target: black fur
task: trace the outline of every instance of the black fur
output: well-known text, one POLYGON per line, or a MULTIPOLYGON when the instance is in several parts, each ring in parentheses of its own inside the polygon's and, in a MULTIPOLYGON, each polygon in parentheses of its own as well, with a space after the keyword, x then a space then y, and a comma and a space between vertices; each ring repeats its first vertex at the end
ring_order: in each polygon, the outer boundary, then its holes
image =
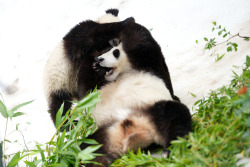
MULTIPOLYGON (((154 125, 160 136, 164 141, 163 147, 165 154, 169 154, 168 148, 171 141, 177 139, 177 137, 183 137, 188 134, 191 130, 191 115, 188 108, 184 104, 180 103, 178 97, 174 95, 174 91, 173 90, 169 72, 159 45, 153 38, 148 30, 144 27, 136 23, 132 23, 123 29, 120 34, 119 38, 123 45, 124 50, 128 56, 129 61, 133 68, 139 71, 145 71, 150 73, 162 79, 169 91, 174 101, 158 101, 153 105, 147 108, 142 107, 140 111, 141 117, 148 117, 154 125)), ((107 127, 100 127, 95 135, 96 136, 91 136, 103 145, 102 153, 104 153, 107 157, 96 159, 98 163, 99 162, 103 162, 106 158, 110 160, 110 155, 108 151, 107 143, 104 138, 108 137, 104 135, 106 133, 107 127)), ((127 118, 121 124, 124 130, 129 127, 133 125, 133 122, 127 118)), ((135 113, 131 113, 130 117, 135 113)), ((105 167, 109 165, 104 164, 105 167)))
MULTIPOLYGON (((188 133, 192 131, 192 126, 191 115, 188 108, 183 104, 177 101, 159 101, 147 109, 144 110, 143 113, 138 115, 138 117, 148 117, 155 126, 156 130, 160 136, 164 140, 163 149, 163 156, 169 156, 170 152, 168 148, 173 140, 177 139, 177 137, 185 137, 188 133)), ((93 160, 100 163, 104 166, 109 166, 114 160, 120 156, 118 152, 110 152, 109 149, 110 144, 109 142, 109 138, 107 135, 107 131, 109 127, 113 126, 115 122, 112 122, 100 128, 92 135, 88 138, 95 139, 98 143, 104 145, 96 152, 104 155, 93 160)), ((128 118, 119 123, 126 134, 126 130, 134 125, 132 121, 128 118)), ((151 143, 153 147, 150 145, 151 149, 160 148, 155 143, 151 143)), ((88 164, 87 167, 96 167, 99 165, 88 164)), ((86 148, 87 144, 82 144, 81 147, 82 149, 86 148)), ((135 115, 138 113, 131 113, 135 115)), ((148 149, 150 148, 145 148, 148 149)))
POLYGON ((71 101, 72 101, 72 97, 73 95, 64 90, 60 90, 56 91, 50 94, 49 109, 52 120, 55 125, 56 119, 56 115, 58 110, 61 106, 64 101, 64 109, 62 115, 65 115, 66 113, 70 108, 72 104, 71 101))
POLYGON ((120 51, 117 49, 113 51, 113 54, 115 58, 119 58, 120 54, 120 51))
MULTIPOLYGON (((115 160, 115 156, 111 154, 113 153, 108 152, 108 145, 105 145, 105 143, 108 143, 108 140, 107 131, 106 131, 108 127, 112 125, 112 123, 111 123, 107 125, 99 128, 96 132, 88 137, 88 138, 96 140, 99 144, 104 144, 101 148, 100 148, 94 153, 98 153, 103 154, 103 156, 99 156, 94 159, 93 161, 103 164, 103 166, 108 166, 115 160)), ((82 150, 88 147, 88 146, 92 146, 90 144, 82 143, 80 146, 80 147, 82 150)), ((83 164, 87 167, 100 167, 100 165, 92 164, 83 164)))
POLYGON ((118 16, 119 10, 115 9, 109 9, 105 11, 107 12, 105 13, 109 14, 109 13, 115 16, 118 16))
POLYGON ((112 46, 109 44, 109 40, 117 37, 121 30, 129 24, 129 22, 134 22, 134 19, 132 17, 120 22, 112 23, 100 24, 90 20, 81 22, 73 28, 70 31, 63 39, 64 47, 66 55, 74 71, 77 78, 77 89, 74 95, 70 93, 66 90, 57 90, 51 93, 49 101, 49 110, 51 114, 51 118, 55 124, 56 114, 62 103, 65 101, 65 111, 63 114, 71 107, 71 103, 69 102, 74 97, 80 100, 85 96, 88 91, 93 90, 97 86, 98 88, 106 83, 104 76, 106 72, 104 68, 100 69, 100 70, 97 74, 92 67, 93 63, 95 62, 94 58, 110 50, 112 46))
POLYGON ((178 97, 174 95, 174 91, 173 90, 170 76, 163 54, 162 54, 160 46, 158 44, 154 39, 148 29, 147 29, 143 26, 136 23, 132 23, 124 29, 121 33, 120 38, 123 44, 124 51, 128 54, 129 61, 130 61, 134 69, 136 69, 140 71, 144 71, 151 72, 152 74, 157 76, 163 80, 169 90, 171 95, 173 99, 179 101, 178 97))
POLYGON ((177 137, 183 137, 188 134, 191 130, 192 129, 191 116, 188 108, 183 104, 179 102, 175 101, 159 101, 154 105, 147 110, 146 113, 151 117, 152 121, 156 126, 156 128, 162 136, 165 141, 164 148, 166 150, 169 146, 171 141, 177 139, 177 137))
POLYGON ((96 85, 100 87, 105 83, 104 76, 101 76, 93 70, 92 65, 94 62, 94 58, 108 51, 111 47, 108 41, 118 36, 121 30, 130 22, 134 22, 134 18, 129 18, 121 22, 101 24, 97 23, 93 21, 85 21, 79 24, 72 29, 63 39, 64 43, 64 47, 66 51, 67 56, 73 67, 78 79, 78 90, 79 98, 83 98, 87 91, 95 88, 96 85))

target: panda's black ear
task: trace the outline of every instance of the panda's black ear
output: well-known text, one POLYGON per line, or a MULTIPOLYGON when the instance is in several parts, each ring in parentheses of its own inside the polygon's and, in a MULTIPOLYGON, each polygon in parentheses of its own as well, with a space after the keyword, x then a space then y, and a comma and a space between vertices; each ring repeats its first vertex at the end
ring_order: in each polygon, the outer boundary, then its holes
POLYGON ((106 13, 107 14, 111 14, 115 16, 118 16, 119 10, 117 9, 109 9, 105 11, 106 13))
POLYGON ((131 23, 135 23, 135 19, 132 17, 130 17, 128 18, 123 21, 122 20, 122 25, 125 26, 127 26, 131 24, 131 23))

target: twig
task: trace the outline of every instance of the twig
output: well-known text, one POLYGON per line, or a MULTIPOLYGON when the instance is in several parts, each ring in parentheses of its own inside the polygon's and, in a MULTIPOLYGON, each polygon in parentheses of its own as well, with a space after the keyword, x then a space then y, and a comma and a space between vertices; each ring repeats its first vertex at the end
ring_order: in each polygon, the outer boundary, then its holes
MULTIPOLYGON (((4 143, 3 156, 5 155, 5 148, 6 144, 5 143, 6 138, 7 126, 8 122, 8 118, 7 116, 6 124, 5 133, 4 140, 3 145, 4 143)), ((4 157, 4 161, 5 167, 6 167, 6 159, 4 157)))
POLYGON ((235 34, 237 35, 234 35, 229 38, 225 41, 214 45, 215 46, 217 46, 227 42, 231 39, 239 35, 240 34, 235 34))
POLYGON ((237 36, 241 38, 248 39, 246 38, 250 38, 250 37, 246 36, 242 36, 238 33, 239 34, 231 35, 230 39, 229 37, 226 41, 213 45, 216 46, 218 46, 219 45, 227 42, 233 38, 237 36))
POLYGON ((23 138, 23 141, 26 148, 26 150, 30 151, 27 146, 25 140, 24 136, 20 130, 16 130, 19 131, 23 138))
POLYGON ((20 130, 12 130, 14 131, 10 132, 10 134, 16 131, 17 131, 21 134, 23 139, 24 145, 25 146, 27 151, 30 151, 27 146, 26 143, 24 136, 20 130))

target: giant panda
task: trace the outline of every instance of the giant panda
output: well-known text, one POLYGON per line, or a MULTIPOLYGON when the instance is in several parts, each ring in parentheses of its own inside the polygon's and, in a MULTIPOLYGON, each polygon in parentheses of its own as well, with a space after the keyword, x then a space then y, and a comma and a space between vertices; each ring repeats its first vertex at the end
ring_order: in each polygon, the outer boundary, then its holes
POLYGON ((118 9, 108 9, 106 14, 94 21, 89 20, 79 23, 66 34, 63 39, 55 49, 49 58, 45 67, 43 75, 43 84, 45 93, 48 103, 50 115, 55 124, 56 113, 64 101, 64 108, 63 115, 71 108, 73 98, 79 100, 85 96, 88 91, 97 87, 104 85, 107 81, 105 80, 103 70, 101 70, 97 73, 93 70, 92 66, 95 57, 110 50, 117 43, 115 38, 119 33, 129 22, 134 22, 133 17, 120 22, 118 16, 118 9))
MULTIPOLYGON (((98 152, 106 155, 95 158, 95 161, 101 163, 107 167, 114 159, 119 158, 121 154, 127 153, 129 149, 137 151, 139 147, 145 148, 154 143, 162 146, 166 153, 170 142, 178 137, 183 137, 191 131, 191 115, 188 108, 183 104, 179 100, 174 94, 168 70, 162 53, 160 47, 146 28, 139 24, 135 23, 131 23, 122 30, 118 37, 120 43, 109 51, 95 58, 96 61, 93 66, 95 70, 106 67, 105 79, 110 83, 101 87, 101 101, 96 106, 92 113, 93 116, 99 129, 91 137, 103 145, 98 152)), ((95 166, 93 163, 86 166, 95 166)), ((87 147, 83 143, 82 148, 87 147)))

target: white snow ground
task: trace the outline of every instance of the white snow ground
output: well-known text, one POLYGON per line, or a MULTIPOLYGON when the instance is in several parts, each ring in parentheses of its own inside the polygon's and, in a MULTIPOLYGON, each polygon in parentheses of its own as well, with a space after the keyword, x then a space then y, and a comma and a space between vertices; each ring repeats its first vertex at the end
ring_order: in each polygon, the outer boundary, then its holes
MULTIPOLYGON (((197 0, 175 0, 124 0, 120 1, 116 0, 76 0, 72 1, 62 0, 56 0, 52 1, 48 0, 39 1, 27 0, 0 0, 0 91, 8 108, 12 108, 18 104, 35 99, 33 103, 19 110, 26 113, 25 115, 14 119, 8 123, 7 139, 13 141, 18 140, 19 142, 15 144, 7 144, 7 154, 15 152, 24 148, 22 137, 19 132, 14 132, 16 124, 20 123, 19 128, 22 132, 28 147, 34 146, 34 142, 43 143, 49 141, 55 131, 54 127, 47 112, 47 106, 43 92, 41 82, 43 67, 49 55, 53 49, 65 34, 76 24, 87 19, 95 19, 104 14, 104 11, 109 8, 118 8, 120 11, 119 15, 122 20, 133 15, 137 22, 152 30, 152 34, 161 46, 164 55, 169 68, 175 93, 191 109, 194 102, 206 95, 209 91, 217 88, 225 84, 228 84, 233 75, 232 70, 239 71, 233 68, 232 65, 241 66, 245 60, 246 55, 250 55, 250 43, 237 38, 232 40, 239 44, 238 52, 228 53, 226 51, 226 46, 220 46, 216 47, 216 53, 222 54, 226 53, 226 55, 220 62, 215 62, 215 56, 209 56, 213 51, 203 53, 204 42, 203 37, 212 37, 211 29, 213 20, 226 27, 232 34, 239 33, 242 35, 250 35, 250 0, 211 0, 207 1, 197 0), (189 92, 196 94, 196 98, 192 97, 189 92), (200 41, 197 46, 196 40, 200 41)), ((3 139, 5 126, 5 121, 0 115, 0 139, 3 139)))

